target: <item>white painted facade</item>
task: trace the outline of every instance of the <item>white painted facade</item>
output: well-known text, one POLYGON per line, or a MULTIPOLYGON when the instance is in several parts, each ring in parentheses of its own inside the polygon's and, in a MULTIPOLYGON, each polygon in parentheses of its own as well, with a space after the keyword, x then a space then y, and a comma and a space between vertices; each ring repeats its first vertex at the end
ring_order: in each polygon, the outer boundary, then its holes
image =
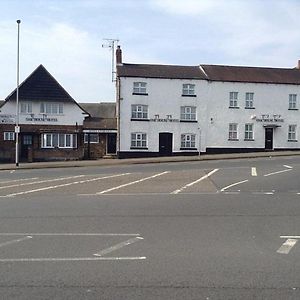
POLYGON ((120 77, 119 114, 119 153, 142 152, 159 152, 159 133, 166 132, 172 133, 172 150, 173 154, 192 152, 227 151, 238 151, 264 150, 266 146, 266 127, 272 131, 272 142, 271 149, 300 149, 299 135, 300 127, 300 113, 299 109, 300 85, 292 84, 278 84, 212 81, 197 79, 178 79, 127 77, 120 77), (196 106, 197 122, 180 122, 180 106, 196 106), (143 121, 132 120, 132 105, 148 105, 148 121, 143 121), (143 149, 133 149, 131 139, 131 133, 147 133, 147 147, 143 149), (181 149, 181 134, 195 134, 195 149, 191 150, 181 149), (147 95, 133 95, 133 88, 134 82, 146 82, 147 95), (195 97, 182 96, 182 84, 195 84, 195 97), (229 108, 230 92, 238 92, 238 108, 229 108), (237 140, 229 140, 229 123, 237 124, 237 140), (253 93, 253 109, 245 109, 245 93, 253 93), (245 124, 253 124, 253 139, 245 139, 245 124), (296 106, 293 110, 289 109, 289 94, 296 95, 296 106), (288 137, 289 125, 295 125, 295 134, 291 141, 288 137), (155 117, 162 121, 154 121, 155 117), (168 116, 172 120, 167 120, 168 116))

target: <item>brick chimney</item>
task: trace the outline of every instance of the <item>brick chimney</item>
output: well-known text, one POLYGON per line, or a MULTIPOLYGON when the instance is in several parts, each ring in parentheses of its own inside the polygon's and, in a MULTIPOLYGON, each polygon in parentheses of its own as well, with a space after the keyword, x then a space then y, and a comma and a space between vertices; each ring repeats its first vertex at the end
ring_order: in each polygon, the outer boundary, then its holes
POLYGON ((122 65, 122 51, 119 45, 118 44, 116 51, 116 64, 118 65, 122 65))
POLYGON ((300 58, 298 61, 297 69, 299 69, 300 71, 300 58))

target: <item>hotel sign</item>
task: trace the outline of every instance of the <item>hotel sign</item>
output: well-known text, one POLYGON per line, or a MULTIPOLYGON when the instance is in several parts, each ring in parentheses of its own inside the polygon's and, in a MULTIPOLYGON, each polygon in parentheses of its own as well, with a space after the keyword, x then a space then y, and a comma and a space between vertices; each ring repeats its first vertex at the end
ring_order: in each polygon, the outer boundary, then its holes
POLYGON ((15 115, 5 114, 1 114, 0 117, 0 123, 5 124, 14 124, 15 122, 15 115))
POLYGON ((262 114, 261 116, 257 117, 255 117, 255 118, 257 122, 268 123, 280 123, 284 122, 284 120, 280 114, 262 114))

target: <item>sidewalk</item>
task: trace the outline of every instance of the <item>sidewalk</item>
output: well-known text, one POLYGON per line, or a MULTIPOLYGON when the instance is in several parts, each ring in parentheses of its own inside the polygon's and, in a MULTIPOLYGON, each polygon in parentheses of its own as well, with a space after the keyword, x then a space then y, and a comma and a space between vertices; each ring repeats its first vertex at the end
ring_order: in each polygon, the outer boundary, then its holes
POLYGON ((290 156, 300 155, 300 151, 277 151, 275 152, 265 152, 247 153, 225 154, 206 154, 199 156, 179 156, 163 157, 143 158, 121 159, 105 159, 93 160, 71 161, 40 162, 28 163, 19 163, 19 166, 17 167, 13 164, 0 164, 0 170, 30 169, 55 168, 78 167, 105 166, 140 164, 158 163, 177 162, 200 161, 214 160, 233 159, 243 159, 250 158, 267 157, 290 156))

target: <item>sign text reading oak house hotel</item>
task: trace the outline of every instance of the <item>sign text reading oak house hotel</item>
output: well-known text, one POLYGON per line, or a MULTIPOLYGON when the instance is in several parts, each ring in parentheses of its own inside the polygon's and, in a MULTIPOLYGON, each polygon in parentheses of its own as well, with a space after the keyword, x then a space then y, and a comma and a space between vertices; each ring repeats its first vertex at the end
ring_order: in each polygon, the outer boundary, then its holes
POLYGON ((263 114, 259 117, 256 117, 256 121, 259 122, 272 122, 276 123, 277 122, 284 122, 284 120, 280 114, 263 114))

